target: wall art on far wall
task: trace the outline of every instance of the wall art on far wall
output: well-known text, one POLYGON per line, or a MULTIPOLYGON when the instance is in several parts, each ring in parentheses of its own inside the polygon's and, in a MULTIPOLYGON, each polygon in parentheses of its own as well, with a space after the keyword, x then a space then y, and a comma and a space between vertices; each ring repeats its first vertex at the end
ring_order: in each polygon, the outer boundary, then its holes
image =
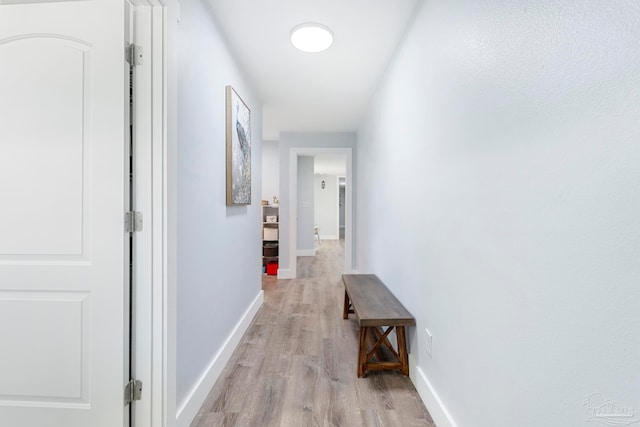
POLYGON ((246 205, 251 204, 251 141, 250 110, 237 93, 231 86, 226 86, 226 170, 227 174, 226 205, 246 205))

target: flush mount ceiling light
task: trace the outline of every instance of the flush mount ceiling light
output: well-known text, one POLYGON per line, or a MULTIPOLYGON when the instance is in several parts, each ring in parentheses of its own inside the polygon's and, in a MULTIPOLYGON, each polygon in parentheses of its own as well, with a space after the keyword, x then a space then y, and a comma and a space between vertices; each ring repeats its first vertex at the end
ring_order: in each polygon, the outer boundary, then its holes
POLYGON ((321 52, 328 49, 333 43, 333 33, 330 28, 318 23, 305 23, 295 26, 291 32, 291 43, 298 49, 304 52, 313 53, 321 52))

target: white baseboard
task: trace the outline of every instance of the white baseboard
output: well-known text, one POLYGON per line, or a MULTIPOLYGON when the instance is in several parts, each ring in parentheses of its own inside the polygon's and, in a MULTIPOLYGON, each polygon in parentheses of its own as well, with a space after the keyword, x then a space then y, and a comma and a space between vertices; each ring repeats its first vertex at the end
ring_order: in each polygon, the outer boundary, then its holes
POLYGON ((247 309, 228 337, 199 380, 184 401, 178 406, 176 422, 176 427, 188 427, 194 419, 210 391, 219 377, 248 327, 262 305, 264 300, 264 293, 261 289, 256 297, 247 309))
POLYGON ((418 392, 429 412, 437 427, 458 427, 451 415, 446 408, 424 373, 418 366, 414 368, 418 375, 413 375, 414 384, 418 392))
POLYGON ((335 235, 321 235, 320 240, 339 240, 339 236, 335 235))
POLYGON ((293 279, 292 271, 289 269, 285 269, 279 268, 277 274, 277 279, 293 279))
POLYGON ((299 256, 316 256, 315 249, 298 249, 296 253, 298 257, 299 256))

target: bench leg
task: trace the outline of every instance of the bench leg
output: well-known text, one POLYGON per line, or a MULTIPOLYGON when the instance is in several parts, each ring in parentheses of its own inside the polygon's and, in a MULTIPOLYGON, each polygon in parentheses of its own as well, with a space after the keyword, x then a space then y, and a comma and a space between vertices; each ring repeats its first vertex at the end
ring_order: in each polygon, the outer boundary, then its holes
POLYGON ((361 326, 360 329, 359 346, 358 359, 357 374, 359 378, 364 378, 366 375, 367 353, 367 347, 366 343, 367 339, 367 328, 361 326))
POLYGON ((343 315, 343 319, 348 319, 348 315, 351 313, 354 313, 353 308, 352 310, 350 299, 345 289, 344 302, 343 315))
POLYGON ((399 361, 401 365, 401 374, 407 376, 409 375, 409 367, 407 349, 406 345, 405 326, 396 326, 397 344, 399 357, 399 361))

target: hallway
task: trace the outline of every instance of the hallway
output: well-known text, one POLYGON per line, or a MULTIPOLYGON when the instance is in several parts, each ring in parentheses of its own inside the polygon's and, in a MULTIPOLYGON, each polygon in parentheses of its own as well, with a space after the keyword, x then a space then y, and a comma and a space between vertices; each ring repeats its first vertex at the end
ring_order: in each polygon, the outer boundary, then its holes
POLYGON ((298 280, 277 280, 271 276, 264 277, 265 302, 191 426, 196 427, 231 426, 278 426, 287 427, 310 426, 416 426, 435 426, 410 380, 395 372, 371 373, 364 379, 358 379, 356 375, 357 321, 342 319, 343 287, 340 274, 343 262, 344 241, 326 241, 316 245, 316 257, 298 257, 298 280))

